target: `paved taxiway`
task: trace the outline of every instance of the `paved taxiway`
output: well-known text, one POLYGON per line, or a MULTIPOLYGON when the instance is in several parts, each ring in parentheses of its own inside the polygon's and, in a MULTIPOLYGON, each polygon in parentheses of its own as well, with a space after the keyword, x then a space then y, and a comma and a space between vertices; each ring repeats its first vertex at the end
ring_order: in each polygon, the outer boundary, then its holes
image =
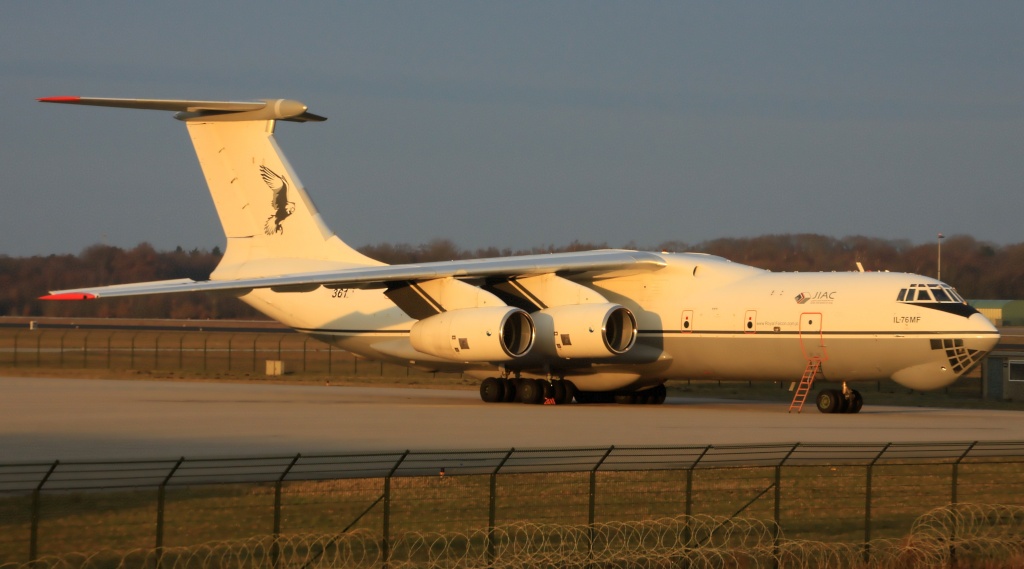
POLYGON ((860 415, 821 415, 809 405, 802 414, 787 414, 785 404, 718 400, 669 398, 664 406, 576 405, 556 407, 482 403, 474 391, 253 384, 23 378, 0 378, 0 462, 251 456, 405 450, 435 450, 597 446, 860 442, 992 441, 1024 439, 1024 412, 882 407, 867 404, 860 415))

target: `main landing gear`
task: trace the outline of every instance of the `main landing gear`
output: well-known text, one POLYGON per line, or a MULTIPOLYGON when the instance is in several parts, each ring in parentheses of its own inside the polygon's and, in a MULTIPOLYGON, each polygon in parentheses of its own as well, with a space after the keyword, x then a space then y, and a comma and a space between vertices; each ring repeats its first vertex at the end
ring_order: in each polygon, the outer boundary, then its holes
POLYGON ((849 388, 844 382, 842 389, 824 389, 819 392, 816 401, 816 406, 821 413, 858 413, 861 409, 863 405, 863 399, 861 395, 858 391, 849 388))
POLYGON ((490 377, 482 381, 480 388, 480 394, 483 401, 488 403, 509 402, 518 402, 528 404, 539 404, 543 403, 564 404, 571 403, 577 391, 574 385, 569 380, 556 380, 548 381, 525 378, 502 378, 490 377))
POLYGON ((523 378, 504 378, 490 377, 483 380, 480 386, 480 397, 486 403, 515 402, 527 404, 554 404, 561 405, 571 403, 574 399, 578 403, 661 404, 665 401, 667 391, 664 385, 637 392, 587 392, 578 390, 571 381, 562 379, 546 380, 523 378))

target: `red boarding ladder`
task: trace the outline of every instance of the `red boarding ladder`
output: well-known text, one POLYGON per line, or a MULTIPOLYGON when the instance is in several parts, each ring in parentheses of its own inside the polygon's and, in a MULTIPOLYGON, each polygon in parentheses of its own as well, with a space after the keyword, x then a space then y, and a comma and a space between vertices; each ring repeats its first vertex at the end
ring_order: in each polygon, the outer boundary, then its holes
POLYGON ((796 390, 788 412, 792 412, 795 408, 799 414, 800 413, 811 390, 813 383, 816 378, 821 366, 821 359, 815 357, 809 359, 801 380, 796 390))

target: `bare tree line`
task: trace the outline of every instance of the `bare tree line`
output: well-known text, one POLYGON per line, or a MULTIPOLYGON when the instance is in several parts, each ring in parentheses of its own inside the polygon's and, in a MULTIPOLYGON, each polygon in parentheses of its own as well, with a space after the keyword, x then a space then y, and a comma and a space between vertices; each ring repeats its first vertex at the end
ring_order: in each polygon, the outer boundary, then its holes
MULTIPOLYGON (((81 303, 40 301, 36 298, 50 290, 186 277, 199 280, 207 278, 222 256, 220 249, 158 251, 146 242, 130 249, 94 244, 78 254, 20 257, 0 256, 0 315, 31 316, 169 318, 263 318, 258 313, 226 294, 180 294, 81 303)), ((639 247, 630 243, 624 247, 680 252, 688 251, 715 254, 737 262, 775 271, 854 271, 859 261, 866 269, 936 275, 938 260, 936 243, 915 245, 905 240, 889 240, 860 236, 837 238, 813 234, 782 234, 745 238, 724 238, 692 244, 679 241, 664 242, 655 247, 639 247)), ((942 279, 954 286, 968 299, 1024 299, 1024 244, 996 245, 958 234, 942 242, 942 279)), ((565 246, 536 247, 529 250, 504 248, 463 249, 445 238, 418 245, 385 243, 364 246, 359 250, 370 257, 392 264, 573 251, 608 248, 608 244, 573 242, 565 246)))

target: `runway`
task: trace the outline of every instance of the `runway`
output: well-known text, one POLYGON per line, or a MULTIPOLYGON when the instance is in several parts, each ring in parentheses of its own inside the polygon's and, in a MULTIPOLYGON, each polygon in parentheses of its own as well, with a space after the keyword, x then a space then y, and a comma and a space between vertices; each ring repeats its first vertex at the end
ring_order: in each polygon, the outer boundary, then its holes
POLYGON ((587 405, 545 406, 482 403, 475 391, 354 387, 8 377, 0 380, 0 463, 23 462, 229 457, 409 450, 449 450, 519 448, 786 443, 999 441, 1024 439, 1024 412, 868 406, 858 415, 822 415, 809 406, 801 415, 786 413, 786 404, 670 397, 664 406, 587 405))

